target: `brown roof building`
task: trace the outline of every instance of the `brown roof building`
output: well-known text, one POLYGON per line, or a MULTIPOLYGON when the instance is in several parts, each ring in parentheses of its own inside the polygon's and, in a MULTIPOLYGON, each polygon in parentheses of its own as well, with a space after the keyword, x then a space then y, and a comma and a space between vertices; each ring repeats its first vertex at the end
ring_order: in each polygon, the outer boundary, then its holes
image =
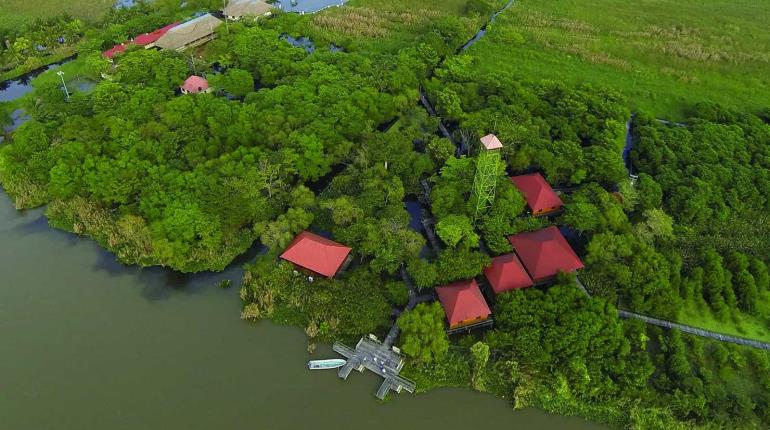
POLYGON ((206 14, 199 17, 181 24, 170 29, 155 42, 155 46, 163 49, 176 50, 180 51, 187 48, 201 45, 215 38, 216 34, 215 31, 223 22, 210 14, 206 14))
POLYGON ((238 20, 245 16, 259 17, 271 15, 272 6, 261 0, 231 0, 223 10, 223 14, 230 20, 238 20))

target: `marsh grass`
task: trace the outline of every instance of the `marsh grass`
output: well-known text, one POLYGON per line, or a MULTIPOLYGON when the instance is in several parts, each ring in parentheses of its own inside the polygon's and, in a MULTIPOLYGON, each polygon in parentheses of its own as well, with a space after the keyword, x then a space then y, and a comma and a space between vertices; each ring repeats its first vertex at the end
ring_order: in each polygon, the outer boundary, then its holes
POLYGON ((1 0, 0 5, 0 28, 16 28, 39 18, 48 18, 64 14, 78 18, 90 20, 98 18, 113 6, 115 0, 71 0, 67 1, 55 0, 1 0))
POLYGON ((525 77, 537 77, 573 83, 587 82, 616 88, 626 95, 632 108, 645 110, 663 117, 681 119, 687 116, 687 106, 700 101, 714 101, 736 109, 757 110, 768 106, 770 98, 770 35, 765 22, 770 13, 770 3, 747 0, 702 2, 695 0, 648 0, 640 2, 619 2, 612 0, 518 0, 515 5, 506 11, 490 29, 488 36, 470 50, 469 54, 480 58, 479 67, 486 70, 507 69, 525 77))

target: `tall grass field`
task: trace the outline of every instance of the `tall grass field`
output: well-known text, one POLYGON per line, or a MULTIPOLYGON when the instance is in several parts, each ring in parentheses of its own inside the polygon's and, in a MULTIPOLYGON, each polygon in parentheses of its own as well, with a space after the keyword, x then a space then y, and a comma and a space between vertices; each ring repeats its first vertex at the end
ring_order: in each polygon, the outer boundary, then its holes
POLYGON ((115 0, 0 0, 0 29, 17 27, 39 18, 47 18, 67 14, 77 18, 94 19, 98 18, 113 6, 115 0))
POLYGON ((576 83, 586 82, 616 88, 628 98, 631 107, 674 119, 687 117, 686 107, 694 102, 711 101, 744 110, 767 108, 770 103, 770 2, 753 0, 642 0, 631 2, 612 0, 518 0, 491 27, 487 36, 470 50, 468 54, 477 57, 478 68, 512 71, 520 75, 576 83))

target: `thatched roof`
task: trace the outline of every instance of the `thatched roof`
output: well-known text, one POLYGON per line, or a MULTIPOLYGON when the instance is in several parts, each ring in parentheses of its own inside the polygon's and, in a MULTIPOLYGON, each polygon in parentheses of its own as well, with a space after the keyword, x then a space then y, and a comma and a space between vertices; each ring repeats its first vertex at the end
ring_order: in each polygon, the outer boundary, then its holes
POLYGON ((224 8, 223 12, 226 16, 238 18, 248 15, 253 16, 262 16, 270 13, 272 6, 261 0, 231 0, 228 5, 224 8))
POLYGON ((156 46, 165 49, 179 49, 190 45, 199 40, 212 35, 217 27, 223 22, 210 14, 207 14, 181 24, 171 29, 156 42, 156 46))

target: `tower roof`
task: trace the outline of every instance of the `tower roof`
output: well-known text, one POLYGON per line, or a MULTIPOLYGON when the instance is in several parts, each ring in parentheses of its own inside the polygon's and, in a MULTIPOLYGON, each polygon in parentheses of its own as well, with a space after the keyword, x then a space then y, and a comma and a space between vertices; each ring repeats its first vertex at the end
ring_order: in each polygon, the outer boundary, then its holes
POLYGON ((493 258, 491 265, 484 269, 484 273, 490 285, 496 294, 511 290, 529 287, 533 285, 532 280, 519 259, 516 254, 512 253, 493 258))
POLYGON ((532 279, 536 282, 544 281, 554 276, 559 272, 573 272, 585 266, 574 252, 561 233, 554 225, 537 231, 522 233, 508 238, 532 279))
POLYGON ((557 194, 553 190, 540 173, 533 173, 524 175, 516 176, 510 178, 513 183, 523 194, 528 205, 533 212, 539 212, 562 207, 563 203, 557 194))
POLYGON ((454 325, 462 322, 479 318, 484 318, 489 316, 491 312, 475 280, 471 279, 457 282, 445 286, 437 287, 435 289, 450 325, 454 325))
POLYGON ((352 248, 340 244, 312 233, 305 231, 297 236, 281 255, 280 258, 286 260, 324 276, 329 277, 333 277, 338 271, 345 261, 352 248))
POLYGON ((500 149, 504 146, 497 137, 493 134, 489 134, 481 138, 481 142, 485 149, 490 150, 500 149))

